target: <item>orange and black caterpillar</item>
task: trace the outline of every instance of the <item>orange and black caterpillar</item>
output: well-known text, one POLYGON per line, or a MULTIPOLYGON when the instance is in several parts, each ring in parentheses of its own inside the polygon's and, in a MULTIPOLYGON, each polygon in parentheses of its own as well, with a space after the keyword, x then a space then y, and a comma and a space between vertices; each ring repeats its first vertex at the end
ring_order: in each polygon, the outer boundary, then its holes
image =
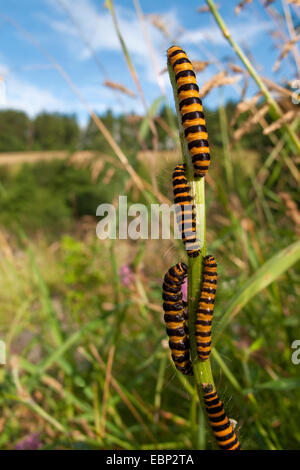
POLYGON ((195 207, 192 202, 192 198, 190 194, 190 189, 185 174, 185 166, 181 164, 174 169, 173 176, 173 185, 174 201, 177 206, 176 209, 176 216, 179 227, 182 234, 182 238, 186 248, 189 257, 198 257, 200 248, 199 242, 196 237, 196 230, 195 207))
POLYGON ((178 99, 182 122, 189 151, 191 155, 194 168, 194 177, 202 177, 206 175, 210 162, 210 153, 207 130, 203 110, 202 102, 199 95, 199 89, 196 81, 196 77, 192 65, 185 52, 179 46, 173 46, 168 49, 167 54, 169 62, 174 69, 177 86, 178 99))
POLYGON ((182 297, 181 287, 187 274, 187 267, 185 263, 179 263, 171 267, 164 277, 163 288, 163 298, 164 319, 166 323, 166 330, 169 337, 169 345, 172 353, 171 355, 177 369, 186 375, 193 375, 192 364, 190 360, 189 340, 187 336, 187 329, 185 323, 185 315, 182 297))
POLYGON ((198 307, 196 318, 195 331, 197 342, 197 348, 198 356, 202 362, 203 361, 207 360, 211 351, 211 334, 214 305, 217 280, 217 265, 213 256, 207 256, 204 258, 203 273, 203 282, 198 307))
POLYGON ((241 446, 235 433, 233 427, 225 413, 222 401, 221 402, 214 387, 210 384, 202 384, 203 388, 204 396, 204 401, 209 420, 214 434, 216 438, 221 449, 226 450, 240 450, 241 446))

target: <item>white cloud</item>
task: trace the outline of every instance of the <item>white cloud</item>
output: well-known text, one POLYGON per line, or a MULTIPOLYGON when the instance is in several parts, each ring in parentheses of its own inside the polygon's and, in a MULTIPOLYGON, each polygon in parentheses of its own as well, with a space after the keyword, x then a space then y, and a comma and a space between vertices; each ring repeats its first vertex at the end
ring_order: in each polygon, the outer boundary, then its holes
MULTIPOLYGON (((75 95, 67 99, 60 97, 53 92, 29 82, 18 74, 12 72, 4 63, 0 64, 0 109, 12 109, 25 111, 31 118, 41 112, 47 112, 76 113, 78 117, 80 125, 84 126, 88 117, 88 111, 75 95)), ((131 100, 125 97, 124 110, 118 101, 112 99, 112 94, 110 90, 103 86, 87 85, 80 88, 79 90, 91 108, 100 114, 105 112, 108 108, 116 113, 120 113, 127 109, 133 110, 139 114, 143 112, 141 105, 137 100, 131 100)))
MULTIPOLYGON (((63 35, 65 42, 72 52, 72 56, 84 61, 91 57, 91 51, 84 45, 83 36, 96 52, 121 52, 121 48, 110 13, 107 9, 100 10, 92 0, 60 0, 74 19, 74 23, 62 8, 58 8, 58 3, 54 0, 48 0, 60 16, 50 20, 50 26, 57 32, 63 35), (80 29, 80 34, 76 26, 80 29)), ((141 75, 142 80, 157 84, 157 79, 139 19, 134 11, 119 5, 116 9, 119 27, 124 38, 130 54, 141 75)), ((186 31, 182 27, 177 11, 173 8, 164 14, 159 15, 161 19, 167 26, 171 37, 178 38, 179 42, 185 47, 189 45, 194 46, 208 43, 221 47, 227 45, 217 25, 213 23, 207 26, 186 31)), ((249 18, 243 23, 239 20, 229 25, 233 36, 239 43, 245 39, 245 30, 247 33, 247 43, 254 43, 270 24, 266 22, 258 22, 253 18, 249 18)), ((169 46, 168 42, 154 26, 147 22, 147 26, 156 55, 156 61, 160 70, 166 67, 165 49, 169 46)), ((127 77, 129 73, 126 68, 123 56, 121 66, 127 77)), ((165 75, 163 80, 168 80, 165 75)))
POLYGON ((25 111, 28 115, 33 116, 38 113, 45 110, 52 112, 57 111, 65 111, 66 104, 49 91, 25 81, 14 74, 9 72, 9 69, 4 64, 0 64, 0 74, 3 80, 2 97, 0 104, 0 109, 8 108, 21 110, 25 111))
MULTIPOLYGON (((99 0, 60 0, 70 12, 75 22, 79 27, 83 37, 89 42, 108 72, 111 80, 134 86, 121 51, 121 47, 109 11, 96 5, 99 0), (106 62, 102 60, 101 53, 113 53, 119 62, 113 64, 114 76, 111 71, 111 61, 106 62)), ((31 116, 42 111, 76 112, 79 116, 86 115, 86 111, 76 97, 69 96, 65 97, 64 93, 52 91, 54 86, 47 90, 35 83, 28 82, 23 75, 11 72, 5 77, 6 97, 5 106, 0 103, 0 107, 7 107, 24 110, 31 116)), ((148 83, 157 84, 157 79, 140 22, 134 10, 119 5, 116 10, 119 26, 133 61, 138 70, 146 96, 149 100, 159 93, 157 88, 151 86, 146 89, 148 83)), ((84 62, 91 58, 91 52, 85 45, 76 28, 57 0, 44 0, 53 7, 53 14, 47 16, 47 25, 59 35, 62 46, 66 48, 69 53, 67 58, 69 62, 79 60, 83 62, 82 70, 84 70, 84 62)), ((195 51, 197 44, 205 47, 208 43, 222 47, 226 44, 216 24, 212 23, 203 27, 185 31, 182 27, 178 11, 174 8, 160 15, 162 21, 167 25, 171 37, 177 38, 179 43, 184 47, 191 47, 192 56, 195 51)), ((143 112, 139 99, 134 100, 122 96, 123 108, 113 98, 111 91, 101 85, 95 86, 95 75, 86 75, 80 90, 85 98, 97 112, 102 112, 109 108, 116 112, 122 112, 126 109, 135 111, 139 113, 143 112)), ((239 20, 229 25, 234 38, 241 43, 247 31, 247 42, 253 43, 259 38, 259 32, 264 32, 269 23, 263 22, 258 22, 253 18, 248 18, 247 22, 239 20)), ((166 48, 170 45, 168 40, 147 20, 147 26, 155 52, 159 71, 166 67, 166 48)), ((214 71, 209 68, 201 76, 201 82, 205 81, 214 71)), ((162 79, 167 83, 169 75, 165 74, 162 79)), ((167 89, 171 96, 171 89, 168 83, 167 89)), ((199 51, 195 58, 199 59, 199 51)))
MULTIPOLYGON (((101 12, 98 11, 90 0, 62 0, 61 3, 65 5, 66 9, 74 20, 74 24, 69 15, 65 16, 65 11, 61 9, 64 14, 63 19, 50 20, 50 26, 56 31, 63 34, 71 36, 73 41, 75 38, 80 39, 80 30, 86 40, 90 43, 94 50, 121 51, 120 44, 113 23, 110 12, 106 9, 101 12)), ((118 10, 119 23, 122 34, 126 40, 126 44, 131 52, 135 54, 141 55, 145 53, 145 45, 140 24, 135 14, 129 10, 119 7, 118 10)), ((82 43, 81 50, 76 49, 81 59, 90 57, 90 52, 82 43)), ((52 5, 54 0, 49 0, 52 5)))
MULTIPOLYGON (((64 36, 64 42, 69 36, 69 41, 66 43, 73 56, 81 60, 88 60, 91 56, 91 51, 84 44, 84 39, 88 41, 94 51, 99 52, 121 52, 121 48, 109 10, 98 11, 90 0, 63 0, 64 4, 74 19, 74 24, 68 15, 66 16, 63 9, 59 10, 64 14, 64 16, 59 19, 50 20, 50 26, 57 32, 64 36)), ((116 10, 120 29, 131 57, 136 65, 143 69, 143 79, 152 82, 157 82, 152 63, 149 59, 149 50, 145 40, 141 24, 135 12, 118 5, 116 10)), ((158 30, 148 23, 147 25, 151 38, 153 46, 156 52, 158 67, 160 69, 164 68, 166 60, 165 55, 165 43, 162 47, 162 36, 158 30)), ((168 22, 175 17, 171 12, 164 16, 168 22)), ((122 68, 126 67, 124 59, 122 56, 122 68)), ((52 5, 54 0, 48 0, 52 5)))
MULTIPOLYGON (((194 44, 204 42, 209 42, 215 45, 224 46, 228 43, 227 42, 220 31, 217 25, 208 27, 196 29, 185 32, 181 37, 182 42, 187 43, 194 44)), ((229 26, 229 29, 231 33, 233 38, 238 42, 242 42, 245 38, 245 31, 247 34, 247 43, 254 43, 258 39, 257 35, 264 33, 269 26, 270 28, 270 22, 258 22, 253 19, 251 23, 248 19, 247 23, 240 23, 229 26)))

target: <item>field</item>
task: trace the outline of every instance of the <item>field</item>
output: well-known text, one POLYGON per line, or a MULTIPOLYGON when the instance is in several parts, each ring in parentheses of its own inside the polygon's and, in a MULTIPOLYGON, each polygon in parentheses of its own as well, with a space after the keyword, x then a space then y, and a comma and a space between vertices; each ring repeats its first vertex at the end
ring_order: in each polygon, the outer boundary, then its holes
MULTIPOLYGON (((5 343, 7 363, 0 368, 0 449, 214 449, 218 447, 208 425, 200 385, 212 376, 229 418, 236 420, 236 430, 243 449, 300 449, 300 310, 299 306, 300 284, 300 159, 299 112, 288 83, 294 78, 298 57, 294 47, 297 42, 283 42, 277 54, 287 49, 280 59, 286 66, 286 84, 262 80, 254 60, 249 61, 231 37, 227 47, 232 60, 224 59, 219 72, 207 83, 202 83, 201 67, 196 77, 203 100, 211 151, 211 163, 205 182, 192 183, 192 194, 204 207, 197 215, 197 228, 205 235, 199 261, 188 259, 182 240, 171 239, 98 239, 96 231, 99 220, 95 213, 99 205, 110 203, 119 217, 119 196, 127 196, 128 205, 143 204, 150 214, 151 204, 172 204, 172 170, 183 160, 189 169, 192 164, 182 136, 178 139, 178 124, 174 106, 163 97, 151 105, 143 116, 126 113, 116 117, 108 111, 100 115, 91 112, 89 123, 84 130, 77 125, 74 117, 46 114, 33 119, 18 111, 0 111, 0 122, 6 123, 5 132, 0 130, 0 337, 5 343), (162 308, 162 281, 169 267, 181 261, 189 262, 189 319, 201 286, 201 256, 207 253, 215 256, 219 268, 212 336, 211 371, 196 359, 191 345, 195 377, 187 377, 176 370, 170 355, 162 308), (237 84, 237 76, 244 83, 255 82, 255 92, 249 96, 241 89, 239 101, 223 103, 223 90, 237 84), (209 108, 210 92, 216 88, 221 89, 219 107, 213 110, 209 108)), ((292 17, 278 10, 285 28, 297 34, 296 8, 289 6, 292 17)), ((124 37, 120 36, 123 53, 139 92, 139 82, 124 37)), ((213 1, 207 0, 209 11, 221 28, 225 28, 213 1)), ((106 4, 119 27, 112 0, 106 4)), ((266 13, 277 11, 275 6, 266 6, 266 13)), ((190 335, 195 334, 189 322, 190 335)), ((124 93, 119 83, 118 93, 124 93)))
POLYGON ((38 151, 32 152, 28 152, 18 152, 14 153, 12 152, 4 153, 0 153, 0 166, 5 166, 22 164, 27 163, 36 163, 40 161, 47 161, 55 159, 66 159, 68 154, 64 151, 56 152, 38 151))

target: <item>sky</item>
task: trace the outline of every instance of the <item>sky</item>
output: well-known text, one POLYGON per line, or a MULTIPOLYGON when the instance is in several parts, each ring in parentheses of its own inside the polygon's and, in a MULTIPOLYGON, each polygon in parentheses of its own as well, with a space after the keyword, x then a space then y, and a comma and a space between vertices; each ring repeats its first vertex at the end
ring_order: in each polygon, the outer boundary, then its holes
MULTIPOLYGON (((105 6, 103 0, 0 0, 0 109, 10 108, 21 110, 32 116, 44 111, 48 112, 75 113, 82 126, 86 124, 88 117, 87 106, 100 114, 110 109, 115 113, 132 112, 144 115, 144 107, 121 50, 120 42, 114 28, 110 12, 105 6), (104 80, 120 83, 135 93, 137 97, 127 97, 104 86, 104 80)), ((142 28, 136 9, 137 0, 114 0, 119 26, 140 81, 147 105, 151 107, 155 100, 165 94, 169 103, 173 106, 172 93, 167 73, 158 75, 166 66, 166 49, 175 41, 186 51, 192 60, 207 60, 213 63, 197 76, 199 87, 219 71, 217 64, 225 58, 241 64, 221 34, 211 13, 198 13, 197 9, 205 4, 204 0, 138 0, 144 16, 146 28, 142 28), (168 37, 151 23, 151 15, 158 15, 166 27, 168 37), (149 38, 155 54, 149 53, 149 38)), ((269 33, 274 30, 274 25, 258 0, 246 5, 238 16, 233 12, 239 0, 217 0, 222 15, 234 38, 248 54, 261 74, 266 77, 273 78, 272 68, 279 54, 269 33)), ((205 98, 204 104, 212 110, 220 103, 220 93, 216 89, 205 98)), ((239 95, 234 87, 224 87, 224 99, 238 99, 239 95)), ((253 94, 257 88, 251 81, 247 95, 253 94)), ((284 62, 279 76, 284 80, 284 62)), ((281 9, 281 2, 275 0, 274 5, 281 9)))

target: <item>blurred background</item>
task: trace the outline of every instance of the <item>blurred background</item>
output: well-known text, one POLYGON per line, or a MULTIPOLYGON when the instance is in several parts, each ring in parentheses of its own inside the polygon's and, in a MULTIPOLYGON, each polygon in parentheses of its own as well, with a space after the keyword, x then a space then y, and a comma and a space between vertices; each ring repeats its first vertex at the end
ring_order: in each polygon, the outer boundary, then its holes
POLYGON ((173 96, 166 67, 166 49, 174 43, 179 44, 193 61, 207 120, 212 162, 206 181, 208 252, 215 256, 220 270, 214 329, 216 333, 212 361, 215 382, 230 417, 236 420, 243 449, 300 449, 300 367, 292 359, 292 343, 300 338, 299 277, 300 192, 299 73, 300 10, 298 1, 218 0, 216 7, 233 39, 232 45, 225 39, 206 1, 117 0, 104 2, 95 0, 1 0, 0 7, 0 337, 6 346, 6 365, 0 368, 0 448, 5 449, 210 449, 214 445, 205 429, 204 418, 190 380, 175 372, 169 355, 161 302, 161 286, 164 273, 186 255, 179 240, 99 240, 96 235, 96 208, 102 203, 113 203, 117 211, 119 195, 126 195, 130 203, 158 204, 172 200, 171 171, 181 158, 173 96), (235 45, 240 45, 246 57, 237 56, 235 45))

